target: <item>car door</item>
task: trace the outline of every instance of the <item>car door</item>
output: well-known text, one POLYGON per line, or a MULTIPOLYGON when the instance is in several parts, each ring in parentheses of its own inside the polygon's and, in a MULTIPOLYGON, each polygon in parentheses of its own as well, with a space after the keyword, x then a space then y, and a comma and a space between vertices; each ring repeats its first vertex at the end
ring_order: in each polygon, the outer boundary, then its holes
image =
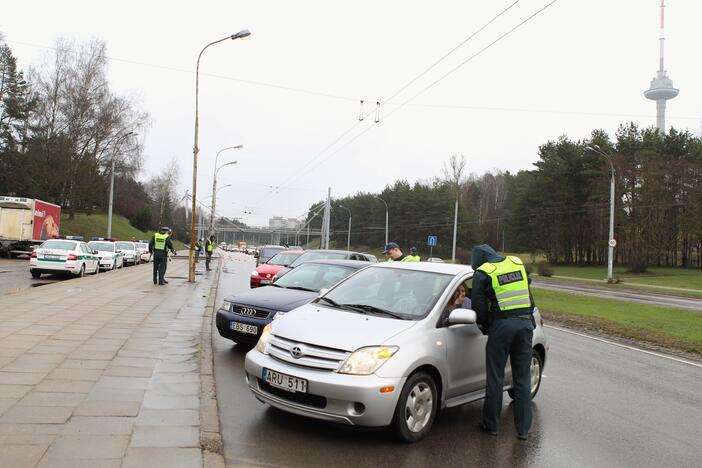
MULTIPOLYGON (((485 372, 485 346, 487 338, 480 330, 476 324, 461 324, 449 326, 445 324, 439 324, 444 328, 447 357, 448 373, 448 379, 447 398, 449 398, 476 391, 484 388, 486 379, 485 372)), ((462 279, 462 283, 470 284, 470 275, 462 279)))
POLYGON ((83 258, 84 263, 86 272, 94 272, 94 263, 92 259, 93 258, 92 249, 84 243, 80 243, 78 248, 80 253, 83 258))

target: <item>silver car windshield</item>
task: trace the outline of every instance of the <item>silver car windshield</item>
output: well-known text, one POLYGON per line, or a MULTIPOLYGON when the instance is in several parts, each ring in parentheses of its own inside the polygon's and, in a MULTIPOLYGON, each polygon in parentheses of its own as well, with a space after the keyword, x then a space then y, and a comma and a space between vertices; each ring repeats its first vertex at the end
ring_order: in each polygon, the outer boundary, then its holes
POLYGON ((89 242, 88 245, 93 249, 99 251, 111 252, 115 252, 115 246, 113 243, 105 242, 89 242))
POLYGON ((342 308, 349 308, 364 313, 392 316, 404 319, 418 320, 426 316, 432 309, 446 288, 453 279, 453 275, 404 269, 370 267, 359 272, 319 299, 320 303, 327 302, 342 308))
POLYGON ((282 277, 274 283, 278 286, 291 289, 299 289, 317 292, 324 288, 329 288, 348 276, 356 270, 355 268, 339 265, 316 263, 305 263, 282 277))

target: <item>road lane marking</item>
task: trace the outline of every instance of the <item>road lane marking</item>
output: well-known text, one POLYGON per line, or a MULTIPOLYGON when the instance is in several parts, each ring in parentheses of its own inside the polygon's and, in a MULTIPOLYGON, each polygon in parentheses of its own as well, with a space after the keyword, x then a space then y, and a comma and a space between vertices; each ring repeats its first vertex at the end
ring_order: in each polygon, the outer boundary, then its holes
POLYGON ((545 327, 550 328, 567 333, 582 337, 616 346, 622 348, 632 350, 681 363, 700 368, 702 368, 702 364, 697 363, 690 361, 650 351, 619 343, 604 339, 558 327, 551 325, 542 325, 545 327))

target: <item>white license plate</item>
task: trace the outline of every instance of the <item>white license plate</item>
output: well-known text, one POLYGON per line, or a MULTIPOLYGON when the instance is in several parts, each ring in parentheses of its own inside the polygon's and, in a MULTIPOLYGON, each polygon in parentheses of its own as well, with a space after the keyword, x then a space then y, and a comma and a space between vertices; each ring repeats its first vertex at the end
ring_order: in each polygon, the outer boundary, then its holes
POLYGON ((236 331, 249 334, 254 334, 254 335, 258 334, 258 327, 254 325, 245 324, 237 322, 230 322, 230 329, 236 331))
POLYGON ((262 285, 266 285, 271 284, 271 280, 261 280, 260 283, 262 285))
POLYGON ((43 258, 48 259, 59 259, 60 257, 59 255, 45 254, 43 257, 43 258))
POLYGON ((290 392, 294 392, 307 393, 307 388, 308 382, 307 380, 281 373, 265 368, 264 367, 262 375, 264 381, 273 386, 290 392))

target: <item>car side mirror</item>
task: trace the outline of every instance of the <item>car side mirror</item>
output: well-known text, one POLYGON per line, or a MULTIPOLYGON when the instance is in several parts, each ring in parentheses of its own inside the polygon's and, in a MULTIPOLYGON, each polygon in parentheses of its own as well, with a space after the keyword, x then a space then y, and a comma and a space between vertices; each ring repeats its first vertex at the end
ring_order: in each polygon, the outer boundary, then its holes
POLYGON ((458 308, 453 310, 450 314, 448 320, 450 325, 463 324, 472 324, 476 323, 477 319, 477 315, 475 311, 471 309, 458 308))
POLYGON ((323 288, 319 290, 319 295, 320 297, 326 294, 329 290, 329 288, 323 288))
POLYGON ((94 254, 98 254, 98 251, 96 250, 92 250, 93 255, 94 254))

